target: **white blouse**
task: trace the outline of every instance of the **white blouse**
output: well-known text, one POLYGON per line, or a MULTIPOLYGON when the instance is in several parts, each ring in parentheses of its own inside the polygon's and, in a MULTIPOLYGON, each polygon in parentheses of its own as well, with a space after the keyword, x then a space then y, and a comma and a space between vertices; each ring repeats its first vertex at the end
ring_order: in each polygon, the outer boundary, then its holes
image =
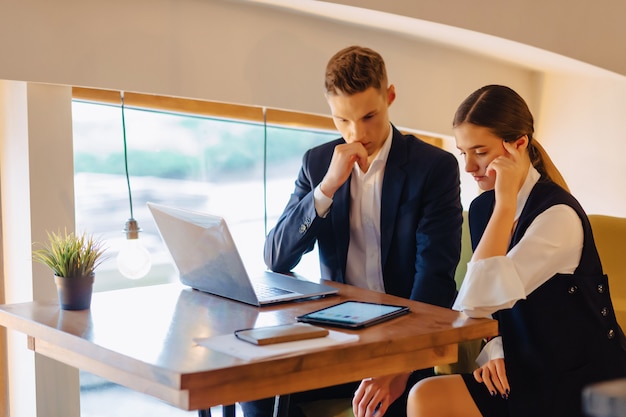
MULTIPOLYGON (((490 317, 492 313, 505 308, 511 308, 518 300, 523 299, 557 273, 570 274, 574 272, 580 261, 584 237, 582 223, 576 212, 568 205, 555 205, 546 210, 535 218, 520 241, 505 255, 469 262, 466 274, 453 308, 466 314, 471 317, 490 317)), ((515 219, 516 224, 532 189, 541 176, 532 166, 518 195, 515 219)), ((501 342, 497 338, 486 345, 479 358, 487 356, 486 360, 502 357, 501 342)))

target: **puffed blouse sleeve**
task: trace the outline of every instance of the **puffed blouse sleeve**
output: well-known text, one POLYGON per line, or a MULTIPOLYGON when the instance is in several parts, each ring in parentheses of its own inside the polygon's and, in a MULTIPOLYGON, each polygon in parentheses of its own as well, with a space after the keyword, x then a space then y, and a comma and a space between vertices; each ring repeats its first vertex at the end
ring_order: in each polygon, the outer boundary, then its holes
POLYGON ((566 205, 554 205, 535 218, 520 241, 504 256, 498 256, 469 262, 464 280, 452 309, 465 312, 469 317, 489 317, 496 311, 512 307, 518 300, 523 299, 557 273, 572 274, 580 262, 584 236, 581 220, 573 209, 566 205))

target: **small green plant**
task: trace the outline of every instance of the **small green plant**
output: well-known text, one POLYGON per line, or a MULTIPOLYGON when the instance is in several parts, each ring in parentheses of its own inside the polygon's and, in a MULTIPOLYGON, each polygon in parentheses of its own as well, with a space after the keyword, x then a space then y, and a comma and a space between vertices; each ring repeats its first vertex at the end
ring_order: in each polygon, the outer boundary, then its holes
POLYGON ((71 232, 69 234, 66 229, 63 234, 61 233, 48 232, 48 243, 41 248, 33 251, 33 259, 51 268, 54 274, 61 277, 66 277, 70 278, 87 276, 93 273, 96 268, 104 259, 105 248, 103 246, 102 241, 84 233, 78 235, 71 232))

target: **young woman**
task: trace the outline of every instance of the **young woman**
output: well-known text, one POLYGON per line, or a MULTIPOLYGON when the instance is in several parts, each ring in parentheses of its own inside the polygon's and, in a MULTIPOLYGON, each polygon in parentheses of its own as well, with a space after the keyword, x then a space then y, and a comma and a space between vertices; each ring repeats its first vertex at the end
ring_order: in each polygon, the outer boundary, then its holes
POLYGON ((469 211, 469 223, 474 253, 454 307, 472 317, 493 317, 498 320, 500 335, 487 343, 477 360, 479 367, 473 374, 440 376, 425 379, 412 387, 407 408, 408 417, 465 416, 582 417, 581 396, 582 388, 593 382, 626 376, 626 339, 616 320, 610 298, 607 278, 603 271, 586 214, 567 188, 562 178, 534 137, 533 117, 524 101, 516 92, 505 86, 488 85, 472 93, 458 108, 453 124, 457 147, 465 158, 466 171, 474 177, 483 193, 472 202, 469 211))

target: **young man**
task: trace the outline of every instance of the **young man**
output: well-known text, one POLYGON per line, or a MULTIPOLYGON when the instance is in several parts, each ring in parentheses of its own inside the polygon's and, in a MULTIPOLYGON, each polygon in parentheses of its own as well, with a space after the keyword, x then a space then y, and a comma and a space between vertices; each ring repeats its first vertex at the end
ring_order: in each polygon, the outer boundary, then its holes
MULTIPOLYGON (((265 262, 272 271, 287 272, 297 265, 303 254, 310 251, 318 244, 322 278, 446 307, 452 306, 456 291, 454 272, 460 256, 462 213, 458 162, 453 155, 409 135, 403 135, 390 123, 388 111, 396 96, 395 87, 388 82, 384 61, 378 53, 368 48, 352 46, 337 52, 328 62, 325 81, 326 96, 335 125, 343 137, 307 151, 291 197, 282 215, 267 237, 265 247, 265 262)), ((407 374, 368 379, 350 384, 291 395, 289 416, 299 415, 298 402, 319 399, 353 397, 353 407, 356 417, 371 417, 375 409, 378 416, 406 416, 406 388, 433 371, 429 369, 407 374)), ((241 404, 246 417, 272 416, 273 398, 241 404)))

